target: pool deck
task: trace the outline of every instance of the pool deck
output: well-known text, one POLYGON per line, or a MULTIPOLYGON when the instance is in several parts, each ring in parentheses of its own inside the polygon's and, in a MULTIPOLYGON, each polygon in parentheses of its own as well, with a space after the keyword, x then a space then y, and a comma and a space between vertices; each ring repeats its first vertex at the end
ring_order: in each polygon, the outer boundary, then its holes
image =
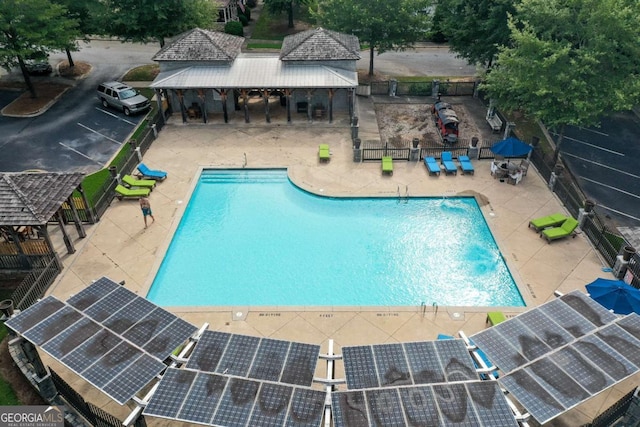
MULTIPOLYGON (((63 300, 78 292, 95 279, 106 276, 116 281, 126 281, 126 288, 145 296, 186 205, 200 168, 242 168, 246 160, 246 168, 288 168, 290 180, 310 192, 331 196, 397 196, 399 189, 403 196, 435 196, 475 195, 487 222, 526 302, 531 307, 554 298, 554 291, 584 290, 584 285, 599 277, 612 276, 602 271, 604 265, 584 235, 548 243, 527 226, 530 219, 565 210, 532 166, 520 185, 509 185, 490 176, 490 161, 474 161, 475 175, 429 176, 423 163, 395 161, 393 176, 382 176, 380 162, 354 163, 349 128, 344 121, 289 125, 241 124, 184 124, 174 115, 143 158, 148 167, 168 170, 168 179, 158 184, 149 198, 156 221, 146 229, 137 200, 114 201, 99 223, 89 227, 87 238, 75 241, 77 253, 63 257, 65 268, 49 292, 63 300), (331 160, 320 164, 317 153, 319 143, 330 144, 331 160)), ((322 353, 327 351, 329 339, 334 340, 336 353, 341 353, 340 346, 414 341, 435 339, 439 333, 455 335, 461 330, 471 335, 485 328, 486 308, 458 307, 427 307, 217 307, 195 308, 174 307, 169 309, 198 327, 207 322, 212 330, 320 344, 322 353)), ((578 425, 591 420, 634 386, 633 377, 579 406, 547 425, 578 425)), ((128 414, 129 408, 120 406, 48 357, 45 362, 61 373, 86 399, 123 420, 128 414)), ((361 135, 365 140, 375 136, 377 127, 370 100, 360 99, 361 135)), ((503 307, 502 311, 509 317, 527 309, 503 307)), ((146 418, 151 425, 177 425, 160 419, 146 418)), ((326 367, 320 362, 315 376, 326 376, 326 367)), ((344 378, 343 364, 337 363, 336 376, 344 378)))

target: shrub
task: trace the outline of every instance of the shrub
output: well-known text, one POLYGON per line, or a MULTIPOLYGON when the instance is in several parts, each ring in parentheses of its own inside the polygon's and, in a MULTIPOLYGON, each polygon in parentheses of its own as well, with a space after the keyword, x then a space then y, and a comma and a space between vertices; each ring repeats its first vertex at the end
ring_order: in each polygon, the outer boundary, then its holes
POLYGON ((249 24, 248 20, 246 16, 242 14, 239 14, 238 16, 239 20, 243 27, 248 25, 249 24))
POLYGON ((238 7, 237 11, 239 16, 242 15, 246 16, 247 20, 251 21, 251 10, 249 7, 245 7, 245 10, 243 11, 238 7))
POLYGON ((246 6, 250 7, 248 8, 252 8, 256 7, 256 0, 247 0, 246 2, 246 6))
POLYGON ((241 23, 236 21, 226 22, 224 29, 224 32, 228 34, 239 36, 243 36, 243 27, 241 23))

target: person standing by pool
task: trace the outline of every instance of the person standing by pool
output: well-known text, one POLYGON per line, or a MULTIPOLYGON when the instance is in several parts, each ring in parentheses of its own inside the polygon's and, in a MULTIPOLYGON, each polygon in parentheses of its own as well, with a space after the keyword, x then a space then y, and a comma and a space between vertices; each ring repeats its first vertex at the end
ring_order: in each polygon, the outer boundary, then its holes
POLYGON ((153 223, 154 221, 155 223, 155 219, 152 213, 152 212, 149 200, 145 197, 141 197, 139 202, 143 214, 144 224, 145 224, 145 228, 147 228, 147 216, 151 217, 153 223))

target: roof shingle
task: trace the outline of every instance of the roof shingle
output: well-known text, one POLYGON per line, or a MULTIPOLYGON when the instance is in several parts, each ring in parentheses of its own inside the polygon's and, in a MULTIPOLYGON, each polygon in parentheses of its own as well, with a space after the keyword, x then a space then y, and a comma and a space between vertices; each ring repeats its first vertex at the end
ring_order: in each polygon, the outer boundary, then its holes
POLYGON ((224 33, 195 28, 180 35, 172 42, 163 47, 152 59, 156 61, 233 61, 239 53, 245 38, 224 33))
POLYGON ((328 30, 321 27, 309 30, 285 37, 281 50, 280 59, 284 61, 333 60, 356 60, 360 59, 360 46, 358 38, 355 36, 328 30))

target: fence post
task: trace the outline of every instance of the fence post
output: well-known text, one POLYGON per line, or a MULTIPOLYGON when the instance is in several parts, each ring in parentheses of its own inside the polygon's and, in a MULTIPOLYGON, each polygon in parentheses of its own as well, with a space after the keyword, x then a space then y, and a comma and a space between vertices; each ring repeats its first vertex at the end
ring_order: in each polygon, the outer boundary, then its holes
POLYGON ((362 156, 361 139, 359 138, 355 138, 354 142, 353 151, 353 161, 357 163, 362 162, 362 156))
POLYGON ((410 150, 409 157, 409 161, 413 161, 415 162, 419 161, 420 155, 420 150, 418 147, 420 142, 419 138, 413 138, 412 143, 412 147, 410 150))
POLYGON ((586 217, 593 215, 593 208, 595 207, 595 203, 593 201, 589 200, 585 200, 584 204, 584 208, 579 208, 578 219, 579 227, 582 229, 584 226, 584 222, 585 224, 586 217))
POLYGON ((478 147, 478 143, 479 141, 478 137, 473 136, 470 142, 470 144, 468 150, 468 154, 469 158, 478 159, 479 159, 480 155, 480 151, 478 147))

